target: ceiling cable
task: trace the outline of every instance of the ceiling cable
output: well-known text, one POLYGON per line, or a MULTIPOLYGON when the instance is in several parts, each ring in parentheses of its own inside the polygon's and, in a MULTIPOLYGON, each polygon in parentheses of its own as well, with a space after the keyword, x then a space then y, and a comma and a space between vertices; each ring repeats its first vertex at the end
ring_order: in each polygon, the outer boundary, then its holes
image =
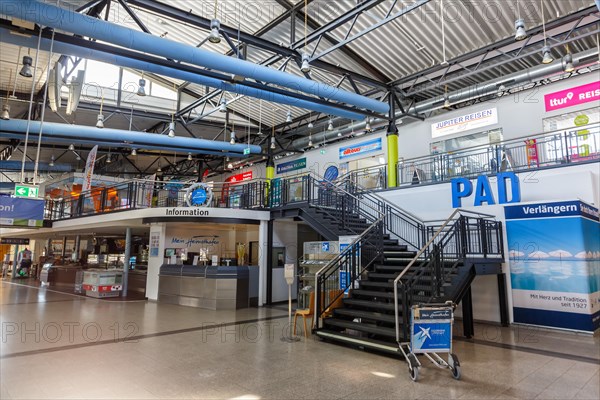
POLYGON ((34 95, 36 85, 35 83, 39 57, 39 53, 41 44, 42 34, 42 28, 40 25, 39 31, 36 55, 32 77, 32 80, 30 96, 27 122, 25 136, 21 169, 21 173, 20 182, 23 183, 25 178, 25 164, 27 156, 28 139, 29 137, 31 121, 32 112, 34 95))

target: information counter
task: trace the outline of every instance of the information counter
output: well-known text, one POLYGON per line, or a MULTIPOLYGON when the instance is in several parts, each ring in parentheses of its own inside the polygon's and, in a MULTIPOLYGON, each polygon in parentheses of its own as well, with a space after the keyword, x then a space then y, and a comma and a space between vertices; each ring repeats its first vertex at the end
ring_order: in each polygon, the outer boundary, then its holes
POLYGON ((81 266, 57 265, 53 265, 50 263, 45 263, 40 274, 40 279, 43 285, 75 288, 75 285, 79 285, 82 283, 83 275, 83 269, 81 266))
POLYGON ((213 310, 232 310, 250 307, 250 269, 258 271, 258 267, 240 266, 198 266, 165 264, 160 268, 158 301, 168 303, 203 308, 213 310))

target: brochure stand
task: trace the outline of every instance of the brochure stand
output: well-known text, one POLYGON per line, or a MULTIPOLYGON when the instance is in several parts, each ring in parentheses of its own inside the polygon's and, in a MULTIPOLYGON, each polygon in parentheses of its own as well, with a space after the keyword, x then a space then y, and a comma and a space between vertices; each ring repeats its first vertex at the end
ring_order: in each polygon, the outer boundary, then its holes
POLYGON ((284 264, 284 276, 288 285, 288 325, 287 336, 282 336, 280 340, 290 343, 296 342, 300 341, 300 338, 292 335, 292 285, 294 284, 294 280, 295 264, 284 264))

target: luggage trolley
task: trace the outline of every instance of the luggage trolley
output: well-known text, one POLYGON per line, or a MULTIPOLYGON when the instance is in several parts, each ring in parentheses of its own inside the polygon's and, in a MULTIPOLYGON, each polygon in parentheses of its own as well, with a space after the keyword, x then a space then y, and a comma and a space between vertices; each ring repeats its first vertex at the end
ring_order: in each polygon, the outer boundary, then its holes
POLYGON ((458 380, 461 375, 460 363, 457 357, 452 351, 452 336, 453 312, 456 305, 450 301, 443 304, 438 304, 416 305, 412 306, 411 311, 410 343, 400 343, 400 349, 407 361, 411 378, 414 382, 418 380, 421 364, 416 355, 423 354, 436 366, 443 369, 450 369, 453 377, 458 380), (448 361, 446 361, 437 353, 448 353, 448 361))

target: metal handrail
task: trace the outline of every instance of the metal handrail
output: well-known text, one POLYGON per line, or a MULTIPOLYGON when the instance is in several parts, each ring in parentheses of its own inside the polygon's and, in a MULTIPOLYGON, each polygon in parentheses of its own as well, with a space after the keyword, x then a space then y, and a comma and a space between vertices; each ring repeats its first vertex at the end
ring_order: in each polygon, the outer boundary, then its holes
POLYGON ((402 278, 410 269, 435 240, 442 232, 447 225, 453 220, 455 215, 459 214, 460 209, 456 209, 438 230, 426 244, 424 245, 410 262, 394 281, 393 285, 394 287, 395 324, 396 334, 396 340, 399 344, 400 342, 399 315, 398 298, 398 283, 402 283, 401 280, 402 278))
MULTIPOLYGON (((315 289, 317 292, 317 287, 316 287, 319 283, 319 276, 323 274, 327 270, 337 263, 345 256, 352 251, 353 247, 358 243, 373 229, 385 219, 385 215, 383 215, 369 226, 366 230, 350 243, 347 248, 330 261, 324 266, 315 273, 315 289)), ((313 325, 316 329, 318 322, 319 316, 315 314, 314 318, 313 325)), ((317 301, 316 297, 314 301, 317 301)))

